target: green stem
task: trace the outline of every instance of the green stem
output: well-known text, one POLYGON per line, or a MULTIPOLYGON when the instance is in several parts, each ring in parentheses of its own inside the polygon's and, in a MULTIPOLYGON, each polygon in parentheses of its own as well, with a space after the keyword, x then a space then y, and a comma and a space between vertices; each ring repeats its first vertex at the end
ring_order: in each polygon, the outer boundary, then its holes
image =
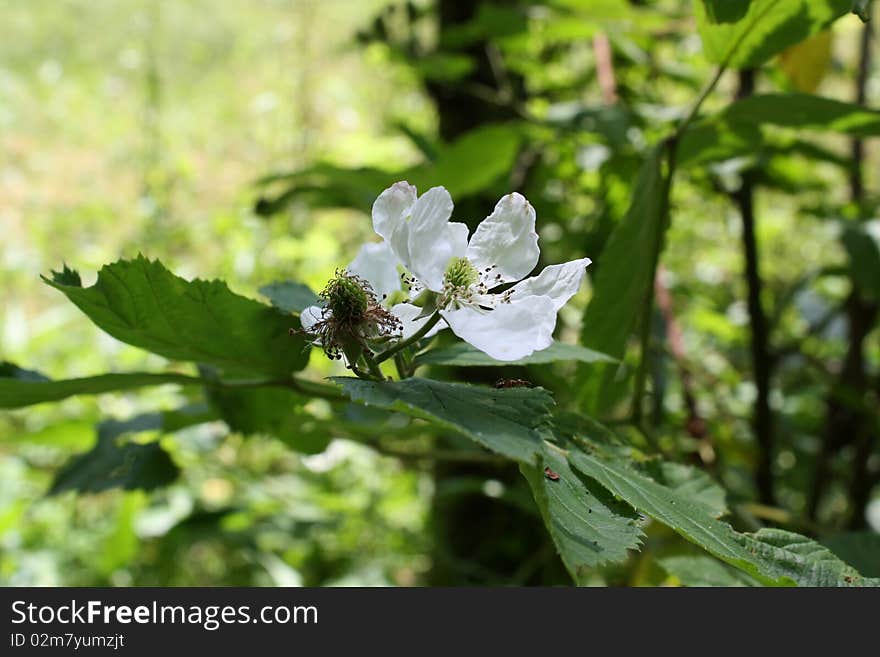
POLYGON ((362 356, 366 364, 371 375, 380 381, 384 381, 385 377, 382 373, 377 361, 372 358, 366 350, 362 355, 362 356))
POLYGON ((397 344, 376 356, 375 362, 380 363, 394 356, 406 348, 416 343, 424 337, 442 318, 439 312, 435 312, 418 331, 408 338, 397 343, 397 344))

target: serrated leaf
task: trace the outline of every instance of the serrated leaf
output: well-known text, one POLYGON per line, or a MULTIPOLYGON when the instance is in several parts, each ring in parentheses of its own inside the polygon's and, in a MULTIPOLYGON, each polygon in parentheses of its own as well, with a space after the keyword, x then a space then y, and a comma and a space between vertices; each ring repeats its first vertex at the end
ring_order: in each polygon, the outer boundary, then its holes
POLYGON ((30 376, 32 378, 0 376, 0 408, 10 409, 23 407, 44 402, 58 401, 73 396, 84 394, 99 394, 108 392, 129 390, 144 387, 167 384, 177 384, 184 385, 201 383, 200 379, 179 374, 119 373, 64 380, 52 380, 30 376))
POLYGON ((880 577, 880 533, 865 531, 841 533, 823 538, 822 543, 841 559, 858 570, 863 575, 876 578, 880 577))
POLYGON ((278 281, 260 287, 259 292, 271 302, 273 306, 289 313, 300 313, 307 307, 318 304, 320 297, 306 285, 296 281, 278 281))
POLYGON ((732 567, 708 555, 702 554, 690 554, 663 557, 658 559, 659 565, 670 575, 675 577, 683 586, 692 587, 729 587, 758 586, 758 582, 743 572, 732 567))
POLYGON ((614 358, 581 346, 555 342, 547 348, 515 361, 498 361, 467 343, 462 342, 421 353, 416 359, 417 365, 439 365, 463 367, 483 367, 545 364, 568 361, 576 361, 586 363, 602 362, 611 363, 616 362, 614 358))
POLYGON ((715 518, 711 508, 647 477, 617 458, 595 448, 591 453, 573 449, 568 460, 580 472, 595 479, 613 494, 642 512, 667 526, 716 557, 742 570, 765 584, 780 586, 850 586, 868 583, 844 563, 824 552, 814 549, 817 544, 809 539, 785 532, 784 540, 780 535, 761 533, 751 535, 738 533, 730 525, 715 518))
MULTIPOLYGON (((695 0, 695 12, 705 55, 711 62, 741 69, 757 67, 785 49, 827 28, 834 20, 850 12, 853 0, 752 0, 748 5, 748 10, 736 20, 723 22, 713 20, 723 8, 724 0, 695 0)), ((737 12, 726 12, 722 18, 735 18, 737 12)))
POLYGON ((418 378, 411 378, 396 382, 374 382, 345 377, 333 378, 353 400, 367 405, 400 412, 429 422, 440 427, 460 433, 490 450, 522 463, 537 464, 542 443, 537 427, 547 416, 553 401, 549 393, 542 388, 520 388, 496 389, 457 383, 449 383, 418 378))
POLYGON ((44 279, 49 284, 62 292, 98 326, 117 339, 174 360, 210 363, 227 375, 246 375, 260 374, 284 376, 305 367, 309 358, 304 336, 289 336, 289 329, 297 325, 297 321, 278 310, 233 293, 222 281, 185 280, 169 272, 161 263, 140 256, 132 261, 123 260, 101 268, 96 284, 88 288, 67 285, 44 279))
POLYGON ((50 490, 50 495, 72 490, 83 492, 98 492, 113 488, 150 490, 170 483, 179 475, 179 469, 157 442, 142 444, 127 442, 118 445, 118 439, 127 434, 163 429, 162 413, 152 413, 139 416, 126 421, 107 420, 98 425, 98 439, 93 449, 75 457, 58 472, 50 490))
POLYGON ((740 535, 740 539, 756 561, 759 561, 765 573, 778 578, 789 578, 797 582, 802 586, 823 587, 842 586, 880 586, 880 579, 871 579, 863 577, 858 571, 840 559, 826 547, 813 540, 798 534, 778 529, 764 528, 753 534, 740 535))
POLYGON ((685 498, 699 502, 711 511, 713 516, 717 518, 724 515, 728 512, 725 490, 705 472, 692 466, 659 459, 652 459, 637 465, 640 469, 657 482, 669 488, 685 498))
POLYGON ((51 271, 53 282, 65 285, 80 287, 82 287, 81 278, 78 272, 68 267, 66 263, 64 263, 61 271, 51 271))
POLYGON ((637 522, 638 516, 628 505, 615 501, 601 486, 571 470, 565 457, 552 447, 544 445, 541 463, 537 466, 521 465, 521 470, 529 485, 560 556, 576 584, 580 584, 587 569, 605 564, 624 561, 631 550, 638 550, 643 533, 637 522), (557 478, 550 478, 543 472, 547 466, 557 478))

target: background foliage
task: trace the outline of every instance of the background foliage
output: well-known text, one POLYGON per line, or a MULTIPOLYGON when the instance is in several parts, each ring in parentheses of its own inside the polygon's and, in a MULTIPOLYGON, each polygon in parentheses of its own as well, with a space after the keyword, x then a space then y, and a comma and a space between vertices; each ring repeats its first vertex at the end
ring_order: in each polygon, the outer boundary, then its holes
POLYGON ((880 577, 880 403, 878 152, 880 86, 870 28, 852 0, 658 0, 419 2, 284 1, 163 3, 156 0, 69 2, 4 3, 0 15, 18 37, 0 44, 3 256, 0 415, 0 582, 7 584, 502 584, 851 585, 880 577), (368 208, 381 189, 402 178, 421 188, 444 184, 456 201, 455 218, 475 226, 502 194, 519 189, 537 209, 543 265, 589 255, 591 282, 560 315, 555 351, 504 368, 445 336, 418 360, 420 378, 384 384, 336 378, 346 372, 286 333, 297 313, 370 234, 368 208), (492 389, 498 377, 525 378, 540 388, 492 389))

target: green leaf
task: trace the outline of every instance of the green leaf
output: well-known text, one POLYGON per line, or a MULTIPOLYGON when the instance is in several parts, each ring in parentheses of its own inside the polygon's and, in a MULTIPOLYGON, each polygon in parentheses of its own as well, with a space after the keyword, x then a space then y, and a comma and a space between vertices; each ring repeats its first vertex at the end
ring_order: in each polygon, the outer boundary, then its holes
POLYGON ((673 490, 676 494, 700 503, 710 510, 713 516, 718 518, 728 513, 726 494, 723 488, 705 472, 692 466, 658 459, 651 460, 637 464, 640 470, 659 483, 673 490))
POLYGON ((537 427, 547 416, 553 402, 549 392, 540 388, 517 388, 499 389, 413 378, 395 382, 374 382, 344 377, 333 378, 352 399, 366 405, 400 412, 413 417, 422 419, 442 428, 456 432, 497 453, 522 463, 537 464, 542 443, 537 427))
POLYGON ((784 535, 762 532, 752 535, 737 533, 730 525, 715 518, 712 507, 657 482, 640 473, 624 461, 594 448, 591 453, 575 450, 570 453, 569 460, 576 469, 599 482, 617 497, 670 528, 716 557, 742 570, 764 583, 772 585, 829 586, 849 586, 870 583, 827 551, 817 550, 815 541, 783 531, 784 535))
POLYGON ((559 554, 576 584, 581 583, 583 576, 588 568, 626 560, 630 550, 638 550, 643 533, 637 522, 638 516, 629 506, 614 500, 601 486, 571 470, 565 456, 553 447, 544 444, 542 462, 537 466, 521 465, 521 471, 527 480, 559 554), (544 467, 549 468, 555 479, 545 474, 544 467))
POLYGON ((215 388, 209 389, 209 397, 231 430, 247 435, 261 434, 274 436, 299 452, 309 454, 321 453, 332 439, 331 430, 302 408, 308 399, 291 391, 281 388, 254 387, 245 389, 215 388))
POLYGON ((737 22, 745 16, 750 6, 750 0, 702 0, 703 5, 707 20, 713 24, 737 22))
POLYGON ((838 132, 854 136, 880 136, 880 111, 867 109, 858 105, 809 94, 797 93, 786 94, 764 94, 747 97, 732 104, 720 115, 724 120, 732 122, 772 125, 784 127, 838 132))
POLYGON ((13 363, 6 361, 0 362, 0 382, 4 378, 14 379, 20 381, 30 382, 32 383, 49 381, 48 377, 36 371, 23 369, 13 363))
MULTIPOLYGON (((762 125, 813 131, 828 131, 863 137, 880 135, 880 112, 855 105, 809 94, 791 93, 787 94, 767 94, 751 96, 735 102, 717 116, 691 126, 684 134, 678 144, 678 164, 684 166, 754 154, 767 140, 761 129, 762 125)), ((797 146, 806 156, 828 158, 814 148, 810 151, 810 146, 797 146)))
POLYGON ((880 534, 870 531, 862 531, 837 534, 822 539, 823 544, 841 559, 855 568, 865 576, 876 578, 880 577, 880 534))
POLYGON ((68 267, 65 262, 61 271, 51 271, 53 282, 65 285, 80 287, 82 287, 81 278, 78 272, 68 267))
POLYGON ((853 2, 852 13, 858 16, 862 22, 866 23, 870 21, 872 5, 873 0, 854 0, 853 2))
POLYGON ((670 575, 675 577, 683 586, 692 587, 731 587, 754 586, 759 585, 754 578, 708 555, 702 554, 689 554, 664 557, 657 560, 661 567, 670 575))
POLYGON ((275 309, 231 292, 224 282, 196 280, 189 282, 170 273, 161 263, 140 256, 131 262, 123 260, 101 268, 96 284, 87 289, 43 279, 62 292, 101 328, 117 339, 174 360, 210 363, 227 375, 246 375, 260 374, 284 376, 307 365, 308 353, 304 337, 288 335, 289 328, 297 326, 298 321, 275 309))
POLYGON ((718 0, 695 0, 695 11, 705 56, 713 63, 724 64, 734 68, 755 68, 785 49, 828 27, 832 22, 852 9, 852 0, 752 0, 748 5, 748 10, 737 19, 742 10, 732 7, 738 2, 718 0))
POLYGON ((849 257, 849 268, 851 277, 862 290, 876 300, 880 300, 880 246, 875 238, 861 226, 847 226, 842 233, 841 240, 849 257))
POLYGON ((418 355, 415 362, 419 365, 440 365, 464 367, 481 367, 546 364, 565 361, 577 361, 585 363, 603 362, 612 363, 616 361, 609 356, 578 345, 573 345, 555 342, 547 348, 515 361, 498 361, 468 344, 463 342, 428 351, 418 355))
MULTIPOLYGON (((657 147, 646 157, 632 188, 630 206, 620 223, 615 227, 597 261, 592 298, 585 312, 580 342, 586 347, 618 359, 623 357, 629 336, 640 322, 653 292, 655 271, 666 227, 668 183, 662 172, 663 147, 657 147)), ((578 376, 581 401, 595 414, 605 411, 620 390, 613 379, 619 367, 607 365, 588 370, 581 369, 578 376)))
POLYGON ((85 492, 98 492, 113 488, 150 490, 170 483, 179 475, 179 469, 157 442, 142 444, 127 442, 121 444, 117 441, 126 434, 163 430, 163 417, 161 413, 152 413, 138 416, 126 421, 107 420, 98 425, 98 440, 93 449, 75 457, 57 473, 49 494, 56 494, 70 490, 85 492))
POLYGON ((822 587, 839 586, 880 586, 880 579, 865 578, 851 566, 842 561, 826 547, 813 540, 795 533, 777 529, 764 528, 751 535, 740 535, 743 544, 753 556, 754 561, 760 563, 765 573, 781 579, 788 578, 797 582, 802 586, 822 587))
MULTIPOLYGON (((44 402, 58 401, 73 396, 83 394, 99 394, 114 391, 128 390, 143 387, 167 384, 198 384, 202 381, 196 378, 178 374, 120 373, 74 379, 53 381, 48 379, 5 377, 0 378, 0 408, 18 408, 44 402)), ((1 369, 0 374, 6 374, 1 369)))
MULTIPOLYGON (((486 125, 466 133, 447 146, 441 147, 434 162, 417 167, 405 173, 403 178, 415 185, 422 192, 441 183, 455 200, 483 191, 508 173, 512 168, 522 140, 521 130, 515 123, 486 125)), ((383 190, 376 189, 375 197, 383 190)))
POLYGON ((318 304, 320 298, 306 285, 296 281, 278 281, 260 287, 259 292, 271 302, 273 306, 286 312, 299 314, 307 307, 318 304))
POLYGON ((624 218, 611 235, 597 262, 597 273, 594 284, 593 297, 585 312, 581 342, 587 347, 615 358, 621 358, 630 334, 643 314, 646 300, 653 290, 655 255, 660 252, 665 225, 663 208, 667 189, 661 169, 662 149, 655 149, 644 162, 633 187, 631 204, 624 218))

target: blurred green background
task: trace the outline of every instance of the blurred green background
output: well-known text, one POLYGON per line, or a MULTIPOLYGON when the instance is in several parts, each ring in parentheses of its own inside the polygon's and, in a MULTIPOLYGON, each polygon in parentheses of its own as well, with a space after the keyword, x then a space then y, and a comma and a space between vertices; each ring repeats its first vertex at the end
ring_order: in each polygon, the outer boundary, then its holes
MULTIPOLYGON (((299 279, 316 290, 370 238, 369 203, 399 171, 450 188, 465 221, 479 221, 502 193, 520 188, 537 208, 544 264, 599 254, 613 225, 624 214, 640 157, 681 116, 713 70, 702 56, 688 1, 395 3, 367 0, 183 0, 0 0, 0 20, 8 36, 0 42, 0 357, 61 379, 108 371, 161 370, 166 362, 106 336, 38 277, 67 262, 91 284, 102 264, 144 252, 182 276, 226 279, 234 291, 249 296, 274 279, 299 279), (477 135, 466 165, 442 163, 456 139, 488 124, 503 132, 477 135), (610 39, 614 89, 603 86, 597 37, 610 39), (259 185, 261 176, 287 172, 307 173, 259 185)), ((849 139, 774 130, 774 141, 748 153, 694 166, 677 180, 661 278, 671 298, 695 392, 679 379, 679 358, 668 343, 669 318, 658 310, 651 384, 654 423, 662 444, 685 460, 698 461, 722 481, 733 499, 764 521, 824 536, 846 528, 880 531, 876 485, 869 487, 866 510, 852 506, 851 473, 862 466, 875 485, 880 465, 879 441, 823 448, 827 406, 852 340, 846 325, 852 281, 869 272, 839 238, 846 224, 878 240, 877 197, 880 169, 876 144, 866 146, 863 197, 849 194, 849 139), (777 424, 775 500, 761 500, 754 483, 755 441, 749 420, 756 395, 748 355, 749 331, 738 214, 728 195, 746 170, 759 170, 758 236, 774 346, 774 377, 769 399, 777 424), (830 464, 819 501, 810 502, 819 458, 830 464)), ((225 585, 491 583, 557 582, 555 557, 545 541, 488 556, 469 544, 437 576, 437 467, 388 456, 349 440, 336 440, 321 454, 302 457, 273 437, 232 434, 221 421, 202 424, 160 438, 183 473, 172 485, 154 490, 45 495, 60 467, 93 444, 98 421, 178 407, 189 400, 180 390, 164 387, 141 392, 78 398, 0 415, 0 585, 225 585)), ((835 24, 833 38, 767 66, 759 83, 766 91, 806 90, 850 101, 857 72, 860 22, 851 15, 835 24)), ((501 532, 528 503, 501 472, 465 472, 443 495, 467 491, 472 519, 451 532, 501 532)), ((866 373, 867 429, 876 436, 879 349, 875 310, 858 350, 866 373)), ((623 569, 597 574, 597 583, 664 583, 670 574, 637 559, 623 569)), ((528 376, 558 392, 562 405, 579 403, 565 381, 583 380, 580 368, 539 367, 528 376)), ((560 340, 578 341, 589 284, 560 315, 560 340)), ((723 107, 737 91, 733 73, 706 105, 709 111, 723 107)), ((338 367, 313 353, 309 372, 316 378, 339 372, 338 367)), ((873 67, 866 82, 867 106, 880 102, 880 76, 873 67)), ((662 550, 675 540, 657 528, 649 537, 662 550)), ((308 411, 320 418, 330 411, 316 401, 308 411)))

